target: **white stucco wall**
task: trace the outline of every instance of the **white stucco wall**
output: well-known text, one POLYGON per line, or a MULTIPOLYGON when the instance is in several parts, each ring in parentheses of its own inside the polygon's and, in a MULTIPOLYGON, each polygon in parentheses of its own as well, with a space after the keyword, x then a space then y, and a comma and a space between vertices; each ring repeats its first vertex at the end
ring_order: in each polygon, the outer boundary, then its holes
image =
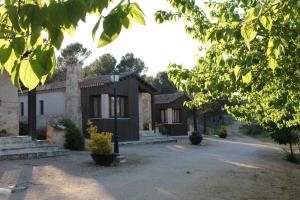
MULTIPOLYGON (((43 92, 38 92, 36 96, 37 100, 36 99, 37 123, 37 128, 45 127, 48 121, 65 115, 66 109, 66 96, 64 90, 59 90, 55 91, 43 92), (40 102, 41 100, 44 101, 44 115, 41 115, 40 102)), ((24 116, 20 117, 22 121, 27 121, 28 115, 28 99, 27 95, 21 95, 23 94, 19 95, 19 108, 20 110, 20 105, 22 101, 24 104, 24 116)))
POLYGON ((18 135, 19 129, 19 115, 18 110, 19 112, 18 105, 19 105, 18 100, 18 93, 17 88, 12 85, 9 77, 8 75, 5 71, 3 75, 0 74, 0 131, 4 130, 10 135, 18 135))

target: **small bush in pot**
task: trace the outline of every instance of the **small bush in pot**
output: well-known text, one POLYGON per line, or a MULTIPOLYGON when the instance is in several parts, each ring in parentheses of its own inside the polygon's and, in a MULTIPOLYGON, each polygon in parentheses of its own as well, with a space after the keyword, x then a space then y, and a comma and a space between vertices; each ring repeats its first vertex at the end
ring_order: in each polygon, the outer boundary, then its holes
POLYGON ((113 151, 112 138, 112 133, 104 132, 99 133, 96 126, 95 127, 91 121, 89 121, 88 124, 87 132, 89 133, 90 137, 90 141, 88 142, 88 146, 91 152, 92 152, 91 156, 97 165, 108 166, 113 162, 115 157, 112 152, 113 151))
POLYGON ((202 134, 197 131, 196 131, 192 132, 192 133, 189 137, 191 144, 195 145, 199 145, 203 139, 203 138, 202 134))
POLYGON ((219 130, 218 131, 218 136, 221 138, 226 138, 227 136, 227 128, 225 126, 221 126, 219 130))

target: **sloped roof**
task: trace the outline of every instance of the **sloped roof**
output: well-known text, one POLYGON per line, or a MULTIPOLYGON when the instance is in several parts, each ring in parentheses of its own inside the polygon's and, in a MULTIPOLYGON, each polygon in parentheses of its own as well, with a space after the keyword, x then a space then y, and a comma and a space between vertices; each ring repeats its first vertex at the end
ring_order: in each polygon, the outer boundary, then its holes
POLYGON ((172 102, 183 96, 185 96, 187 98, 191 100, 191 97, 190 97, 184 93, 180 92, 175 92, 177 93, 165 94, 156 95, 155 94, 154 99, 155 104, 167 104, 172 102))
MULTIPOLYGON (((100 75, 102 76, 98 76, 87 78, 79 82, 81 88, 87 88, 91 87, 100 86, 106 84, 112 83, 111 79, 111 75, 100 75)), ((66 81, 62 81, 60 82, 55 82, 43 85, 39 85, 37 88, 37 91, 47 91, 51 90, 64 89, 66 86, 66 81)), ((138 80, 144 84, 154 92, 158 91, 155 88, 133 72, 126 72, 120 74, 120 81, 131 76, 135 77, 138 80)), ((28 91, 22 91, 26 93, 28 91)))

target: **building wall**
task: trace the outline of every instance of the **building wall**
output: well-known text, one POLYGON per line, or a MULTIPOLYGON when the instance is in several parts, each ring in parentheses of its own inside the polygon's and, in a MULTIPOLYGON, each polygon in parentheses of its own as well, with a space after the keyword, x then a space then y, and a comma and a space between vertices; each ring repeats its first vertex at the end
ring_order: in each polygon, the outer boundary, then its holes
POLYGON ((5 131, 10 135, 18 135, 19 131, 19 112, 18 93, 17 88, 12 85, 9 78, 7 73, 5 71, 4 74, 0 76, 0 131, 4 130, 5 131))
POLYGON ((155 104, 156 115, 156 119, 157 119, 160 132, 170 135, 174 136, 187 135, 188 131, 188 128, 187 119, 190 112, 189 108, 183 106, 184 102, 188 100, 184 95, 176 100, 170 103, 166 104, 155 104), (170 112, 170 109, 180 109, 181 111, 181 123, 171 123, 172 119, 172 111, 170 112), (167 109, 169 112, 167 113, 168 123, 160 123, 160 110, 163 109, 167 109))
MULTIPOLYGON (((50 120, 53 120, 65 115, 66 109, 66 95, 64 90, 60 90, 41 92, 37 92, 36 96, 36 100, 37 122, 37 128, 40 128, 45 127, 50 120), (44 101, 44 113, 45 114, 41 115, 41 110, 40 101, 44 101)), ((24 116, 20 116, 20 120, 26 122, 28 121, 28 98, 27 94, 21 95, 23 94, 19 95, 19 108, 20 110, 20 105, 22 101, 24 104, 24 116)))
MULTIPOLYGON (((128 117, 124 118, 118 118, 118 133, 120 141, 139 140, 139 108, 138 97, 139 91, 138 86, 139 84, 137 79, 130 77, 120 81, 117 85, 117 94, 121 96, 126 96, 128 99, 127 103, 128 117)), ((100 86, 87 88, 83 88, 81 92, 82 96, 83 124, 83 129, 86 133, 87 123, 88 119, 91 119, 98 128, 99 131, 109 132, 113 133, 114 129, 114 118, 93 118, 91 115, 91 104, 90 97, 96 95, 113 95, 113 84, 107 84, 100 86)))

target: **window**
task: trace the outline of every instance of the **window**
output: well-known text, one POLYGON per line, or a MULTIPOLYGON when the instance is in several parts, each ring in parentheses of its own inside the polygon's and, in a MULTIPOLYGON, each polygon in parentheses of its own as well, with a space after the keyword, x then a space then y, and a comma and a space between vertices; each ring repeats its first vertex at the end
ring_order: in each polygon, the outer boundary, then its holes
POLYGON ((160 112, 160 122, 162 123, 166 123, 167 121, 167 110, 165 109, 161 109, 160 112))
MULTIPOLYGON (((116 111, 117 117, 127 117, 127 97, 122 96, 118 96, 117 99, 117 103, 116 101, 117 106, 117 110, 116 111)), ((110 105, 109 109, 110 117, 114 117, 114 96, 110 96, 109 101, 109 105, 110 105)))
POLYGON ((24 116, 24 102, 21 102, 20 105, 20 110, 21 116, 24 116))
POLYGON ((44 115, 44 101, 42 100, 40 100, 40 115, 44 115))
POLYGON ((101 117, 101 96, 92 96, 91 99, 91 113, 92 117, 97 117, 97 118, 101 117))
POLYGON ((172 119, 173 123, 180 123, 181 121, 181 110, 179 109, 173 109, 173 116, 172 114, 173 121, 172 119))

